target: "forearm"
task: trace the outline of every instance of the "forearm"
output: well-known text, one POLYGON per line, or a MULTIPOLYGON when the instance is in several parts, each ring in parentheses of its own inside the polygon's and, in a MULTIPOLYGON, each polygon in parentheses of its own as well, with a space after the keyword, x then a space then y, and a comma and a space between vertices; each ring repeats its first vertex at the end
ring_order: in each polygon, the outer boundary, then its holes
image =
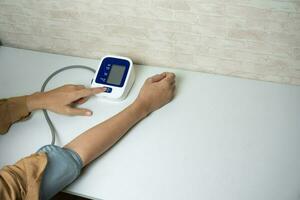
POLYGON ((84 166, 102 154, 114 144, 133 126, 139 121, 145 117, 149 113, 145 109, 143 105, 136 101, 121 112, 120 113, 88 130, 76 138, 68 144, 65 147, 73 150, 79 154, 83 162, 84 166))

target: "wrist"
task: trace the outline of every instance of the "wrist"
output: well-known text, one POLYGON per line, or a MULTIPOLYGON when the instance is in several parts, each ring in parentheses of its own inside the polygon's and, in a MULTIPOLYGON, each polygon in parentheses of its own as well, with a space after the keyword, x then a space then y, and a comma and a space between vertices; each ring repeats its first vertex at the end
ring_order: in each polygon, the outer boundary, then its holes
POLYGON ((135 100, 132 104, 131 106, 135 109, 134 110, 138 112, 138 113, 142 118, 147 116, 151 112, 147 105, 141 101, 137 100, 135 100))
POLYGON ((39 92, 37 92, 33 94, 27 96, 26 100, 26 104, 29 112, 36 111, 34 110, 42 109, 44 108, 43 103, 43 93, 39 92))

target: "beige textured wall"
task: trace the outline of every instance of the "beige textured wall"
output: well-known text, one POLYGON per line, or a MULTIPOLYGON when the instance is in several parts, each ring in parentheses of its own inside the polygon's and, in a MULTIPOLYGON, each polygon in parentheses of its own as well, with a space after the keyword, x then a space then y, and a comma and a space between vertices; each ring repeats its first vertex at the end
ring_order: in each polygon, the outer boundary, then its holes
POLYGON ((192 70, 287 83, 300 85, 300 0, 100 0, 96 1, 80 0, 0 0, 0 38, 4 45, 23 48, 91 58, 98 58, 106 54, 117 54, 131 57, 136 63, 181 68, 192 70))

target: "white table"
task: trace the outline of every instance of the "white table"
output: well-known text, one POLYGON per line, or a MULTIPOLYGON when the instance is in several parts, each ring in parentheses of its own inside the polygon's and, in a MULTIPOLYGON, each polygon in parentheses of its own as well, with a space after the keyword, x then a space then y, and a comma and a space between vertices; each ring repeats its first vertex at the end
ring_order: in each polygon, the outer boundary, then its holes
MULTIPOLYGON (((177 96, 171 103, 152 114, 136 126, 113 148, 84 170, 80 178, 69 187, 65 191, 92 198, 108 200, 151 200, 155 199, 174 200, 192 199, 215 200, 295 200, 300 198, 300 87, 193 72, 180 70, 141 66, 136 66, 137 79, 127 99, 120 103, 113 103, 93 98, 83 106, 92 109, 95 114, 91 117, 70 117, 49 113, 59 133, 56 144, 63 145, 85 130, 117 113, 135 98, 145 78, 153 74, 168 70, 177 73, 177 96)), ((81 64, 96 68, 98 64, 97 60, 50 54, 4 47, 0 47, 0 98, 28 94, 40 90, 41 84, 51 72, 68 65, 81 64)), ((31 120, 15 124, 6 135, 0 137, 0 167, 13 163, 22 157, 34 152, 41 146, 49 143, 51 139, 49 129, 41 112, 33 113, 31 120)), ((48 89, 68 83, 89 84, 92 75, 89 71, 79 70, 70 70, 60 74, 49 83, 48 89)))

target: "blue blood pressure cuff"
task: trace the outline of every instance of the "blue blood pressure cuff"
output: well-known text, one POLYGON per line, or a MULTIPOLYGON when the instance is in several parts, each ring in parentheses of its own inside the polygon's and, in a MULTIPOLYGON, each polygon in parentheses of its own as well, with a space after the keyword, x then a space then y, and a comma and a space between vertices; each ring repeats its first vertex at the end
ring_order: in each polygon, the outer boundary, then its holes
POLYGON ((48 161, 41 183, 40 190, 40 199, 45 200, 49 199, 74 181, 80 174, 83 164, 81 159, 79 155, 74 151, 66 148, 62 148, 58 146, 54 145, 46 145, 39 149, 38 152, 46 152, 48 161))

